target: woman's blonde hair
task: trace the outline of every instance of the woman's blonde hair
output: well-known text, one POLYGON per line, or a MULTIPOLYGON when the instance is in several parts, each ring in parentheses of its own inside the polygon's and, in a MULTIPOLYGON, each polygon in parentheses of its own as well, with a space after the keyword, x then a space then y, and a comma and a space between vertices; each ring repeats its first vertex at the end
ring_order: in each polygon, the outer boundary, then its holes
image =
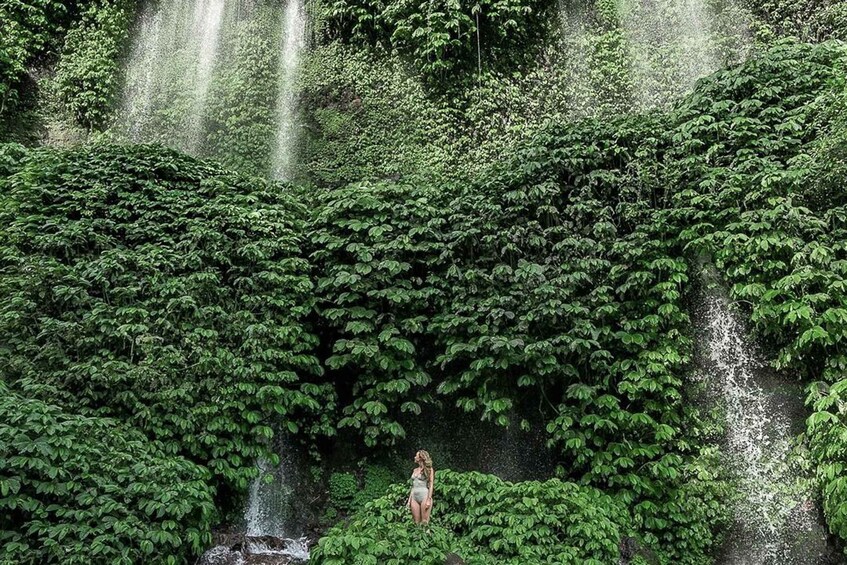
POLYGON ((423 463, 423 473, 424 477, 428 482, 432 472, 432 459, 428 452, 424 450, 419 450, 418 453, 420 456, 423 463))

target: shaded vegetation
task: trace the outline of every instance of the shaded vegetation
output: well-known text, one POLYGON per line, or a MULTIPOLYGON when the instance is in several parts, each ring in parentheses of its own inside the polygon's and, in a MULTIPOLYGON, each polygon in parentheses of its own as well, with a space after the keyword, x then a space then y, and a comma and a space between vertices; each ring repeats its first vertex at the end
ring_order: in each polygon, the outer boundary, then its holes
POLYGON ((494 476, 477 473, 459 473, 443 470, 438 472, 438 521, 429 530, 410 527, 403 502, 408 494, 406 486, 394 485, 387 494, 367 504, 361 513, 348 523, 337 526, 322 539, 312 558, 316 563, 330 565, 353 563, 370 564, 401 564, 413 559, 426 563, 442 563, 447 553, 456 553, 470 565, 494 563, 515 564, 544 563, 598 565, 614 562, 619 554, 618 542, 631 528, 625 505, 598 490, 552 479, 545 482, 530 481, 513 484, 505 482, 494 476), (505 521, 502 514, 507 507, 509 518, 505 521))
POLYGON ((0 557, 4 563, 57 563, 68 564, 113 563, 164 563, 182 561, 211 543, 210 527, 215 515, 208 470, 166 452, 161 445, 150 441, 141 432, 111 420, 66 413, 58 407, 11 392, 0 381, 0 557))
POLYGON ((123 148, 103 146, 66 152, 33 151, 15 174, 0 183, 2 226, 0 233, 0 338, 4 380, 17 390, 84 414, 118 417, 162 443, 167 453, 182 454, 209 467, 218 480, 242 490, 257 472, 253 464, 257 457, 277 458, 266 447, 275 422, 313 432, 308 417, 320 408, 331 410, 333 392, 325 386, 307 383, 305 377, 321 373, 313 350, 318 338, 303 324, 312 303, 309 264, 299 256, 305 208, 264 181, 231 176, 173 152, 149 147, 123 148))
MULTIPOLYGON (((315 553, 317 563, 436 561, 452 550, 471 563, 612 563, 623 537, 632 536, 662 564, 708 564, 730 522, 727 481, 712 421, 692 404, 686 376, 691 367, 690 265, 704 257, 712 261, 744 304, 759 338, 769 344, 775 368, 797 375, 808 387, 809 416, 806 435, 830 530, 847 542, 847 385, 842 338, 847 327, 847 199, 847 97, 845 45, 775 42, 743 64, 715 73, 667 112, 607 117, 634 102, 618 13, 609 3, 591 4, 588 83, 601 100, 588 103, 568 75, 543 74, 555 55, 539 57, 539 70, 509 77, 503 70, 531 61, 549 6, 538 2, 425 5, 338 2, 324 7, 317 35, 334 41, 315 50, 304 74, 307 127, 303 187, 235 174, 157 146, 94 145, 67 151, 0 146, 0 557, 15 562, 187 562, 209 543, 211 527, 235 511, 261 459, 277 464, 273 438, 290 434, 320 457, 339 434, 369 454, 403 443, 420 414, 451 406, 501 426, 543 426, 558 478, 510 484, 491 476, 440 471, 435 522, 429 535, 409 527, 403 486, 389 486, 384 469, 329 474, 327 520, 350 517, 330 530, 315 553), (434 97, 433 84, 464 71, 464 93, 446 88, 434 97), (473 75, 479 53, 486 57, 487 72, 473 75), (478 53, 473 39, 478 31, 487 41, 478 53), (587 104, 570 113, 570 99, 587 104)), ((46 1, 0 4, 6 42, 0 56, 0 114, 16 109, 29 66, 64 46, 53 88, 62 110, 89 130, 108 124, 120 86, 120 64, 135 3, 108 0, 83 6, 46 1)), ((206 151, 228 165, 253 174, 266 171, 273 117, 275 43, 269 38, 279 14, 261 4, 227 39, 236 47, 212 85, 206 151)), ((844 3, 770 0, 755 5, 761 39, 792 33, 811 40, 844 36, 844 3)), ((162 110, 162 124, 178 123, 177 109, 162 110)))
POLYGON ((16 1, 0 1, 0 35, 4 39, 0 44, 0 118, 14 110, 19 100, 19 90, 26 74, 28 65, 37 59, 54 53, 69 21, 69 7, 76 3, 53 0, 16 1))
POLYGON ((77 123, 89 129, 99 128, 105 125, 116 102, 121 84, 120 69, 128 43, 130 27, 134 19, 136 0, 99 0, 87 4, 79 18, 67 33, 61 59, 57 65, 54 86, 58 103, 63 111, 77 123))
POLYGON ((488 63, 507 69, 514 66, 517 61, 531 61, 531 49, 545 36, 545 20, 556 11, 556 4, 545 0, 480 0, 473 4, 464 5, 444 0, 436 2, 414 2, 403 0, 387 2, 368 0, 335 0, 328 5, 328 16, 332 19, 331 34, 365 45, 378 45, 389 51, 395 50, 409 59, 428 81, 439 81, 441 89, 451 81, 465 82, 461 74, 473 70, 483 55, 488 63))

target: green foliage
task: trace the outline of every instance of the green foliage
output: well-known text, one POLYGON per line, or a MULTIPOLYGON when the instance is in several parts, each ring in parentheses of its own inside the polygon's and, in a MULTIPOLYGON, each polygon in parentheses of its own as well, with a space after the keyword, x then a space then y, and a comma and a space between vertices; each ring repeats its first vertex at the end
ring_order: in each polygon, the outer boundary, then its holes
POLYGON ((379 0, 336 0, 326 8, 331 21, 330 33, 361 44, 382 46, 389 50, 395 50, 410 60, 427 80, 443 82, 454 80, 462 81, 462 74, 475 69, 483 56, 487 65, 509 68, 521 60, 528 60, 529 50, 546 32, 545 20, 557 5, 543 0, 482 0, 466 5, 448 0, 420 2, 401 0, 386 2, 379 0))
POLYGON ((386 467, 374 464, 367 464, 364 469, 363 487, 355 494, 355 507, 360 508, 373 499, 383 496, 388 490, 392 483, 394 476, 392 472, 386 467))
POLYGON ((54 85, 58 102, 66 113, 79 124, 89 129, 102 127, 110 116, 120 86, 122 55, 126 49, 130 26, 135 15, 136 0, 98 0, 87 5, 80 18, 67 33, 62 55, 57 65, 54 85))
POLYGON ((691 251, 709 255, 731 284, 732 296, 750 305, 750 318, 759 337, 772 348, 775 368, 793 372, 810 384, 808 402, 815 412, 807 420, 807 437, 822 489, 824 508, 831 531, 844 539, 847 534, 847 475, 843 463, 847 447, 842 405, 846 359, 839 347, 847 320, 847 291, 843 281, 846 247, 844 181, 847 165, 843 150, 847 135, 843 113, 847 99, 844 82, 845 52, 842 45, 830 43, 812 47, 784 43, 741 67, 719 73, 675 112, 674 148, 667 155, 676 161, 669 182, 686 188, 675 193, 668 212, 682 242, 691 251))
MULTIPOLYGON (((434 90, 403 58, 403 52, 355 49, 339 40, 315 47, 304 59, 302 80, 305 135, 303 175, 317 186, 334 186, 366 180, 402 180, 430 182, 447 178, 463 181, 477 177, 492 163, 510 159, 517 146, 530 142, 533 134, 547 122, 560 123, 592 116, 608 120, 611 115, 665 107, 692 88, 694 78, 746 55, 745 13, 731 1, 717 0, 710 2, 711 21, 707 39, 694 56, 690 42, 675 36, 673 30, 688 27, 690 18, 678 2, 643 3, 645 14, 634 15, 632 21, 645 22, 662 37, 660 48, 654 45, 656 38, 639 36, 620 22, 620 2, 561 2, 555 18, 549 15, 542 30, 543 44, 533 51, 533 62, 508 71, 491 64, 487 53, 483 52, 483 73, 456 73, 461 89, 440 81, 434 90), (666 38, 659 31, 671 29, 666 38)), ((317 21, 319 31, 335 23, 317 21)), ((510 57, 520 59, 513 48, 510 57)), ((362 12, 362 19, 374 14, 362 12)), ((488 42, 483 34, 483 49, 488 42)))
POLYGON ((159 444, 150 442, 141 434, 111 420, 69 414, 54 406, 13 393, 0 381, 0 552, 3 562, 40 564, 139 563, 187 563, 190 556, 199 554, 211 541, 210 529, 214 512, 208 471, 182 458, 166 453, 159 444))
MULTIPOLYGON (((704 476, 690 433, 703 424, 685 404, 682 378, 690 357, 689 321, 682 302, 689 285, 685 251, 708 250, 730 278, 750 275, 749 266, 735 272, 729 259, 748 260, 761 252, 780 253, 759 265, 768 281, 800 248, 768 226, 804 220, 810 213, 796 206, 784 191, 810 177, 809 159, 801 153, 813 136, 812 117, 832 102, 823 97, 838 74, 844 49, 833 44, 810 47, 786 43, 702 83, 671 115, 552 126, 532 137, 515 155, 472 186, 431 190, 400 185, 355 186, 322 194, 312 237, 314 263, 325 276, 318 286, 320 301, 334 306, 320 310, 322 323, 331 329, 335 351, 326 361, 339 375, 356 375, 339 389, 346 416, 340 423, 359 429, 371 444, 395 441, 405 431, 395 426, 405 405, 440 397, 506 426, 511 413, 532 407, 544 414, 551 445, 562 458, 561 476, 607 489, 634 507, 633 518, 662 559, 675 563, 701 563, 718 543, 714 533, 727 524, 726 493, 717 476, 704 476), (412 347, 397 351, 379 341, 392 339, 394 327, 412 347), (402 378, 406 371, 434 380, 402 378)), ((774 325, 801 324, 798 347, 822 339, 805 321, 818 303, 773 311, 774 325)), ((807 222, 809 262, 821 261, 815 240, 827 222, 807 222)), ((802 276, 795 281, 801 302, 819 300, 802 276)), ((837 168, 820 178, 842 179, 837 168)), ((780 368, 796 357, 787 351, 780 368)), ((825 145, 838 155, 840 143, 825 145)), ((761 280, 749 290, 760 294, 761 280)))
MULTIPOLYGON (((269 440, 278 427, 313 440, 341 429, 373 448, 397 444, 423 410, 447 403, 503 426, 542 422, 562 480, 510 484, 478 474, 439 473, 435 522, 430 535, 410 527, 404 487, 387 488, 386 472, 368 468, 363 478, 342 471, 329 477, 331 509, 343 514, 386 492, 323 540, 314 558, 325 563, 436 562, 453 550, 472 563, 606 563, 614 561, 621 536, 635 533, 666 564, 707 563, 728 521, 725 484, 702 417, 687 401, 683 378, 691 362, 691 334, 685 306, 692 255, 710 254, 738 299, 749 301, 755 329, 775 350, 777 368, 794 371, 810 384, 808 439, 832 530, 847 539, 847 489, 844 357, 839 348, 847 317, 845 198, 844 46, 782 44, 704 81, 669 114, 567 122, 563 102, 582 92, 564 87, 568 76, 479 77, 479 100, 433 101, 395 58, 384 59, 334 44, 316 50, 305 80, 309 112, 308 177, 320 190, 310 192, 228 173, 160 148, 99 146, 65 153, 0 147, 0 371, 14 398, 62 423, 62 438, 99 426, 133 439, 167 478, 198 470, 180 457, 209 467, 209 484, 245 489, 258 457, 270 459, 269 440), (549 89, 549 99, 524 105, 511 124, 503 123, 530 88, 549 89), (538 132, 531 126, 552 107, 554 120, 538 132), (494 131, 499 140, 483 149, 475 145, 494 131), (473 182, 454 180, 485 169, 473 182)), ((262 171, 269 138, 272 94, 270 12, 229 36, 239 47, 212 87, 210 150, 237 168, 262 171), (250 84, 242 102, 231 98, 250 84)), ((457 5, 433 14, 432 28, 415 35, 422 7, 396 4, 377 12, 337 3, 337 18, 354 9, 356 40, 386 44, 414 59, 430 77, 467 64, 468 12, 457 5), (400 22, 399 34, 380 35, 400 22)), ((611 6, 604 2, 587 51, 596 65, 589 81, 612 108, 626 105, 633 78, 626 69, 626 44, 611 6)), ((69 42, 61 77, 85 76, 100 58, 115 60, 126 14, 116 3, 88 13, 69 42)), ((92 126, 104 120, 114 84, 105 79, 91 97, 68 95, 78 119, 92 126)), ((478 6, 482 18, 505 18, 521 6, 478 6)), ((101 446, 88 437, 80 460, 102 461, 101 446)), ((183 521, 205 536, 210 513, 183 521)), ((12 435, 27 433, 22 422, 1 429, 12 435)), ((119 543, 139 548, 144 535, 119 543)), ((91 88, 68 79, 61 88, 91 88)), ((23 482, 18 469, 3 480, 23 482)))
POLYGON ((21 144, 0 144, 0 178, 6 177, 17 171, 27 154, 27 150, 21 144))
POLYGON ((517 565, 543 563, 598 565, 614 562, 618 556, 618 545, 622 536, 630 532, 630 520, 625 505, 600 491, 553 479, 545 482, 530 481, 515 484, 504 482, 495 476, 439 470, 436 479, 433 521, 427 530, 413 525, 409 511, 403 505, 409 489, 406 485, 396 485, 384 496, 369 503, 349 523, 337 525, 322 539, 311 557, 318 564, 399 564, 414 559, 424 563, 441 563, 448 552, 459 554, 468 564, 500 563, 517 565))
POLYGON ((324 518, 330 522, 335 522, 339 515, 346 515, 358 511, 367 503, 376 498, 383 496, 391 485, 394 477, 392 472, 384 466, 373 464, 366 464, 361 482, 355 473, 336 471, 329 476, 328 489, 329 498, 324 518))
POLYGON ((775 37, 794 36, 804 41, 822 41, 828 39, 847 39, 847 5, 839 0, 747 0, 751 10, 758 18, 756 33, 761 39, 769 40, 775 37))
POLYGON ((427 266, 438 254, 439 211, 435 205, 436 193, 411 187, 354 185, 347 188, 323 192, 318 197, 315 217, 309 232, 313 251, 311 259, 320 275, 316 287, 318 312, 325 342, 333 353, 324 361, 332 377, 338 384, 341 401, 346 403, 338 428, 350 427, 360 430, 367 445, 374 446, 380 441, 390 443, 405 436, 405 431, 397 420, 401 412, 420 413, 420 404, 431 396, 423 390, 432 380, 423 365, 427 357, 419 349, 424 336, 435 289, 427 283, 427 266))
POLYGON ((454 111, 428 98, 419 80, 395 57, 382 57, 337 43, 319 46, 306 55, 300 82, 304 121, 303 176, 319 187, 336 187, 355 182, 415 177, 440 178, 458 173, 453 165, 468 149, 455 144, 458 127, 454 111))
POLYGON ((346 472, 335 472, 330 475, 329 482, 329 505, 345 513, 349 512, 353 507, 353 501, 358 491, 358 482, 354 474, 346 472))
POLYGON ((327 385, 314 382, 321 369, 313 352, 317 339, 304 324, 313 304, 308 262, 300 256, 305 208, 279 187, 260 180, 230 175, 168 150, 142 146, 130 148, 98 146, 68 152, 34 151, 16 173, 0 183, 2 228, 0 232, 0 336, 3 378, 15 389, 81 413, 117 417, 162 443, 167 453, 181 454, 208 466, 216 478, 243 490, 257 471, 252 462, 259 457, 275 460, 267 445, 278 424, 293 432, 332 433, 315 415, 333 410, 333 392, 327 385))
POLYGON ((19 98, 19 88, 30 63, 54 49, 64 29, 68 15, 68 6, 74 3, 54 0, 2 0, 0 4, 0 78, 0 118, 16 106, 19 98))
MULTIPOLYGON (((550 446, 567 465, 560 466, 561 476, 611 490, 623 501, 636 505, 647 535, 660 544, 684 538, 689 548, 675 563, 698 563, 715 543, 711 533, 727 520, 709 479, 695 486, 687 470, 695 454, 683 430, 698 424, 683 404, 682 375, 691 351, 681 293, 687 281, 687 264, 673 249, 674 240, 663 236, 668 224, 649 206, 664 199, 664 186, 656 181, 655 163, 661 121, 631 119, 608 123, 593 121, 547 130, 479 185, 455 190, 384 184, 364 184, 320 193, 311 230, 312 261, 321 276, 317 284, 319 328, 332 350, 325 361, 344 408, 338 426, 357 429, 367 445, 388 445, 404 437, 403 413, 418 414, 423 405, 441 398, 503 426, 511 425, 510 414, 533 407, 545 417, 550 446)), ((674 556, 673 543, 660 549, 674 556)))

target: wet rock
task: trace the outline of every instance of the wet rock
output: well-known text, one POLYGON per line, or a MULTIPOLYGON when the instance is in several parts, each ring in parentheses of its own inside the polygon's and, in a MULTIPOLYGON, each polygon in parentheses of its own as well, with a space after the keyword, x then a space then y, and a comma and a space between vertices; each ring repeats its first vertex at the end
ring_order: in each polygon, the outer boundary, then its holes
POLYGON ((463 559, 458 555, 454 553, 448 553, 445 557, 444 565, 464 565, 465 563, 463 559))
POLYGON ((211 548, 203 554, 197 562, 197 565, 240 565, 244 563, 242 555, 240 551, 234 550, 230 547, 221 545, 211 548))
POLYGON ((305 538, 295 539, 279 538, 272 536, 248 536, 241 534, 231 534, 224 536, 220 536, 218 540, 219 545, 212 548, 202 555, 196 565, 299 565, 307 563, 311 541, 305 538))
POLYGON ((648 548, 641 546, 635 538, 627 536, 623 536, 619 543, 620 558, 618 562, 619 565, 629 565, 638 557, 650 565, 659 565, 658 559, 654 552, 648 548))

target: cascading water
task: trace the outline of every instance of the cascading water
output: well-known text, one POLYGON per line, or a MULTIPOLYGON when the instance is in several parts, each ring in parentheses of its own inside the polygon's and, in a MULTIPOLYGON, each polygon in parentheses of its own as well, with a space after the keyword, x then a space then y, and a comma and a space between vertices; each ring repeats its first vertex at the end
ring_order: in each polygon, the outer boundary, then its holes
POLYGON ((661 105, 663 101, 690 90, 698 79, 716 71, 721 64, 717 41, 713 34, 714 16, 704 0, 670 0, 651 2, 623 0, 620 20, 628 42, 635 99, 641 108, 652 108, 661 105))
POLYGON ((203 114, 209 89, 220 37, 220 33, 224 9, 224 0, 201 0, 195 4, 193 34, 198 40, 198 53, 195 74, 193 100, 190 127, 190 149, 195 152, 199 148, 203 114))
POLYGON ((811 485, 799 454, 793 443, 792 423, 803 420, 802 400, 796 387, 770 374, 745 336, 744 327, 736 318, 727 299, 721 296, 712 295, 706 298, 703 319, 705 335, 703 369, 699 375, 725 411, 726 454, 738 497, 734 503, 735 524, 719 563, 726 565, 814 565, 831 562, 826 532, 819 522, 811 485))
POLYGON ((304 0, 261 2, 254 0, 163 0, 144 3, 133 40, 133 48, 126 70, 124 100, 115 125, 116 132, 134 142, 156 142, 169 145, 196 156, 217 158, 226 165, 256 174, 270 174, 273 178, 288 179, 293 175, 298 125, 298 91, 296 87, 307 30, 307 17, 304 0))
POLYGON ((279 85, 277 99, 277 124, 272 165, 272 177, 284 180, 290 178, 297 139, 297 97, 296 83, 300 65, 300 60, 306 37, 306 16, 303 0, 288 0, 282 24, 282 46, 279 69, 279 85))
POLYGON ((260 474, 251 484, 244 519, 244 528, 236 533, 219 537, 220 544, 208 550, 196 565, 285 565, 302 564, 309 560, 309 550, 310 540, 304 535, 291 537, 291 532, 303 533, 303 524, 315 518, 309 505, 311 482, 302 474, 303 466, 291 449, 281 441, 277 441, 276 449, 282 456, 279 465, 273 466, 263 460, 258 463, 260 474))
POLYGON ((204 111, 217 58, 227 10, 234 7, 225 0, 166 0, 159 3, 153 2, 144 4, 127 71, 123 108, 118 120, 120 126, 133 141, 163 141, 196 154, 202 141, 204 111))
POLYGON ((305 537, 291 538, 289 533, 296 530, 298 519, 296 505, 298 497, 303 493, 298 492, 297 483, 298 479, 293 469, 295 462, 288 454, 292 453, 286 444, 280 444, 279 451, 283 454, 279 466, 273 467, 262 460, 259 464, 260 474, 251 485, 245 517, 246 527, 247 553, 286 558, 286 563, 291 559, 304 562, 309 559, 308 541, 305 537), (267 476, 273 479, 266 482, 267 476))
POLYGON ((749 52, 751 41, 748 27, 749 15, 740 0, 614 0, 610 2, 595 2, 587 0, 559 0, 560 33, 552 55, 566 76, 559 88, 569 94, 568 106, 575 115, 606 115, 610 112, 649 110, 666 106, 692 89, 697 80, 730 63, 744 59, 749 52))
POLYGON ((282 463, 277 469, 273 469, 263 461, 259 464, 261 476, 254 480, 251 486, 246 514, 246 533, 250 536, 264 536, 283 537, 285 532, 286 502, 292 493, 292 489, 286 484, 286 477, 282 463), (273 478, 273 482, 265 482, 264 477, 270 474, 273 478))

